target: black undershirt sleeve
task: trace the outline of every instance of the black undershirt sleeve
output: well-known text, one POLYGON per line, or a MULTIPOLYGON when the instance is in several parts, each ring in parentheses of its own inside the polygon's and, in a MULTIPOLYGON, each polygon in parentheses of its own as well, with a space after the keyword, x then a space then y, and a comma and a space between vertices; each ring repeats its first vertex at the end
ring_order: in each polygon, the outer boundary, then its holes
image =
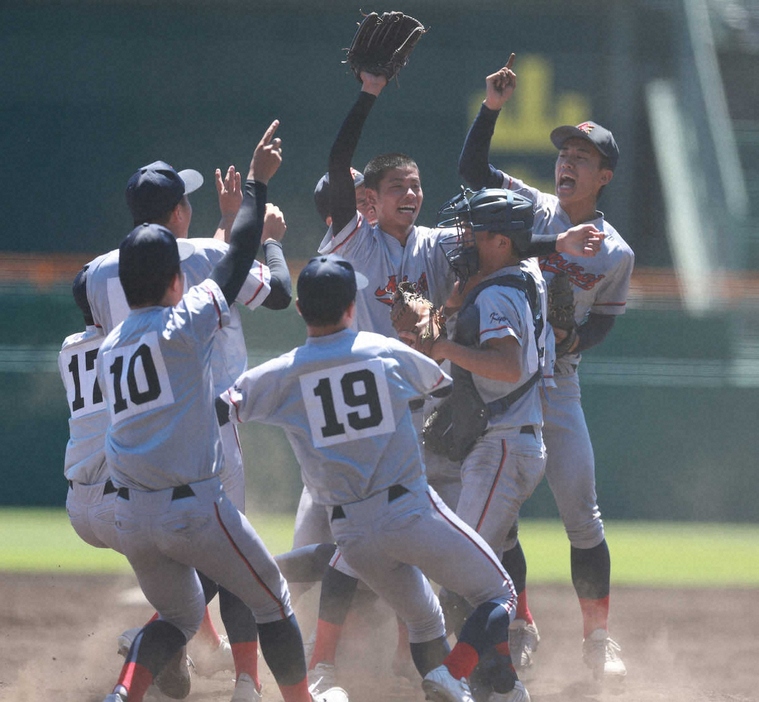
POLYGON ((605 315, 590 313, 586 322, 577 329, 577 333, 579 338, 577 346, 572 353, 579 353, 599 344, 604 340, 615 323, 616 315, 605 315))
MULTIPOLYGON (((490 188, 503 188, 503 173, 488 162, 490 146, 496 123, 500 110, 490 110, 483 104, 473 122, 466 137, 459 159, 459 173, 467 185, 475 191, 485 187, 490 188)), ((541 256, 550 254, 556 251, 557 234, 547 234, 539 235, 533 234, 529 245, 519 252, 525 257, 541 256)))
POLYGON ((352 220, 356 213, 356 200, 354 183, 350 170, 353 157, 366 119, 377 97, 361 90, 358 98, 342 124, 330 151, 328 168, 329 178, 330 209, 333 231, 338 233, 352 220))
POLYGON ((500 111, 496 110, 491 110, 483 104, 468 132, 458 162, 459 174, 468 186, 474 190, 478 190, 485 187, 492 188, 503 188, 503 173, 489 163, 489 150, 497 119, 500 111))
POLYGON ((228 250, 213 268, 209 276, 219 285, 229 305, 233 304, 249 272, 259 248, 261 239, 266 204, 267 188, 265 184, 249 180, 245 182, 243 201, 232 228, 228 250))
POLYGON ((290 273, 284 257, 282 246, 278 241, 270 240, 263 244, 266 264, 271 273, 270 292, 262 304, 263 307, 274 310, 286 309, 290 304, 292 296, 292 286, 290 273))

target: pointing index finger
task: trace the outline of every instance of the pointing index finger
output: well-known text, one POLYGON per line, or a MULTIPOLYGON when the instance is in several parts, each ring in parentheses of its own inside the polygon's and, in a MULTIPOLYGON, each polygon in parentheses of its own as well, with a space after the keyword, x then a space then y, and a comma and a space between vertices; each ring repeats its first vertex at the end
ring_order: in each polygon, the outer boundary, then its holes
POLYGON ((515 58, 515 53, 511 53, 505 67, 509 69, 511 69, 513 65, 515 58))
POLYGON ((269 144, 280 123, 279 120, 275 119, 268 128, 265 133, 262 139, 262 143, 266 145, 269 144))

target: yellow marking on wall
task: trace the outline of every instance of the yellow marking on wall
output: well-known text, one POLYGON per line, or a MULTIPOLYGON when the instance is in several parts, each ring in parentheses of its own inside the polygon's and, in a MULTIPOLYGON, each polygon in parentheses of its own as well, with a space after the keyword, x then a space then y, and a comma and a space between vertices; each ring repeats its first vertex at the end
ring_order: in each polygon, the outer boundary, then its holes
MULTIPOLYGON (((515 93, 505 105, 496 125, 491 144, 491 153, 515 152, 524 153, 553 153, 557 151, 549 139, 550 132, 556 127, 564 124, 575 125, 592 118, 590 112, 590 100, 580 93, 566 91, 554 98, 554 76, 551 64, 544 56, 530 55, 519 60, 516 67, 518 81, 515 93)), ((479 93, 472 98, 470 106, 470 122, 474 119, 484 99, 484 93, 479 93)))

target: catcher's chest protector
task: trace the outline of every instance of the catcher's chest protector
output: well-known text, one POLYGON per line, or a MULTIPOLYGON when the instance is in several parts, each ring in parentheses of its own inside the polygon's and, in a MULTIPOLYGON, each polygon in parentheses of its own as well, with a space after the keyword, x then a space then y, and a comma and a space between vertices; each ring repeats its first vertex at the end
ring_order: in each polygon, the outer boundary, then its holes
POLYGON ((493 285, 497 285, 516 288, 524 292, 527 298, 532 312, 536 341, 538 341, 542 332, 544 323, 535 280, 529 275, 524 274, 520 275, 505 275, 484 281, 476 286, 468 293, 458 314, 454 337, 454 341, 468 347, 477 347, 479 336, 479 313, 476 303, 476 299, 482 290, 493 285))

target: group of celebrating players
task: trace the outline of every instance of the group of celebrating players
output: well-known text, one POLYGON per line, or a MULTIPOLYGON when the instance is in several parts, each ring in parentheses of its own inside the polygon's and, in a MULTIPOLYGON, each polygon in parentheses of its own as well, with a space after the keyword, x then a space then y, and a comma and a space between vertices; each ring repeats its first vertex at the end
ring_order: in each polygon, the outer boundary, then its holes
POLYGON ((388 79, 362 71, 360 92, 339 130, 314 199, 329 231, 298 277, 295 304, 307 328, 306 344, 249 370, 239 307, 285 309, 292 301, 291 281, 281 244, 286 228, 281 210, 267 202, 267 186, 282 162, 282 144, 273 121, 256 147, 245 182, 233 167, 215 174, 222 219, 213 238, 188 238, 192 209, 187 196, 203 184, 202 175, 157 161, 137 170, 125 191, 135 227, 116 250, 94 259, 75 277, 73 291, 87 328, 64 341, 58 361, 72 414, 65 463, 69 520, 81 538, 95 547, 115 549, 127 557, 155 614, 144 626, 123 633, 118 642, 125 662, 107 702, 141 702, 151 686, 175 700, 190 694, 189 641, 196 675, 234 669, 233 702, 260 702, 259 647, 285 702, 346 702, 335 660, 341 631, 360 581, 397 614, 399 636, 393 671, 419 681, 427 699, 437 702, 525 702, 531 699, 522 679, 533 673, 540 635, 527 601, 526 560, 518 539, 518 512, 545 474, 570 540, 571 574, 583 617, 582 656, 597 680, 620 681, 627 672, 608 630, 610 558, 596 497, 593 452, 580 401, 578 370, 582 351, 602 342, 625 305, 634 259, 632 251, 596 207, 601 192, 613 177, 620 151, 610 131, 593 122, 555 128, 549 137, 557 149, 554 193, 543 193, 489 164, 490 142, 500 110, 516 89, 513 54, 505 66, 486 78, 486 98, 465 139, 458 170, 467 187, 443 206, 435 229, 416 225, 424 197, 417 163, 404 153, 382 153, 357 172, 351 164, 363 127, 388 79), (245 516, 244 466, 236 426, 250 420, 284 428, 304 478, 291 554, 273 558, 245 516), (409 284, 448 316, 448 331, 423 354, 391 326, 389 307, 401 282, 409 284), (425 424, 445 408, 456 422, 481 410, 485 423, 462 451, 449 452, 422 441, 425 424), (300 580, 321 579, 319 613, 308 661, 291 600, 304 590, 300 580), (552 279, 568 275, 574 295, 574 329, 552 329, 548 299, 552 279), (206 606, 217 593, 226 637, 219 636, 206 606), (313 565, 313 577, 289 577, 299 558, 313 565))

